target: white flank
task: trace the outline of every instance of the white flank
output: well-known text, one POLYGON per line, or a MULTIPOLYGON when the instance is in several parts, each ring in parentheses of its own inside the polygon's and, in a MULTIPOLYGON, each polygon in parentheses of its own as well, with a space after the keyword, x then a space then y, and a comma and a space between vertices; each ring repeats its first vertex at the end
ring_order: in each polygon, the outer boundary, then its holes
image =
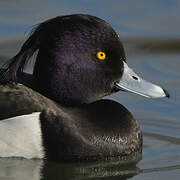
POLYGON ((42 143, 41 131, 39 118, 40 112, 36 112, 36 113, 26 115, 18 116, 11 118, 5 119, 0 121, 0 157, 22 157, 30 159, 33 158, 42 158, 44 157, 44 153, 42 143))

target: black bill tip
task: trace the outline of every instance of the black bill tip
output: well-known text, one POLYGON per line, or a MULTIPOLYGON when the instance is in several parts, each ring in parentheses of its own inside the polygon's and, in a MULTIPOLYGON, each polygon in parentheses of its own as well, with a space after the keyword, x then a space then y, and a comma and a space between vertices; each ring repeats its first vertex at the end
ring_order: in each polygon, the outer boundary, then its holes
POLYGON ((164 89, 163 90, 167 98, 170 98, 170 95, 168 91, 164 89))

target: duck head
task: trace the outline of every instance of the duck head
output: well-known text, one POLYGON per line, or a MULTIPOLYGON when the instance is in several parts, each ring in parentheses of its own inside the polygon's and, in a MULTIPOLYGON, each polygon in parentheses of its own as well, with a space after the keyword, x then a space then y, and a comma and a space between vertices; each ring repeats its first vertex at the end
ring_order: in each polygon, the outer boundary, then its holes
POLYGON ((123 46, 118 35, 117 34, 110 25, 103 20, 93 16, 80 14, 74 14, 76 15, 60 16, 42 23, 37 27, 29 38, 24 44, 20 52, 14 58, 8 69, 10 75, 8 80, 16 79, 16 75, 33 53, 38 49, 38 53, 33 73, 33 78, 36 85, 36 90, 59 103, 72 104, 77 104, 90 103, 119 90, 129 91, 146 97, 157 98, 169 96, 168 92, 164 90, 160 87, 144 80, 131 70, 126 63, 126 58, 123 46))

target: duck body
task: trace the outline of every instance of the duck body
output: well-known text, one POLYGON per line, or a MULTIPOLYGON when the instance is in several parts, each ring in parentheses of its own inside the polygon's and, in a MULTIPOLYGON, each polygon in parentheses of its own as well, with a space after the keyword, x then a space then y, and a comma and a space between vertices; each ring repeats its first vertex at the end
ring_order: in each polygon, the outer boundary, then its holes
POLYGON ((168 92, 158 86, 143 80, 127 66, 124 49, 119 37, 109 24, 102 20, 94 16, 79 14, 74 15, 60 16, 41 23, 32 33, 23 45, 18 54, 11 59, 9 63, 4 66, 0 69, 0 137, 1 141, 0 146, 0 157, 15 157, 19 156, 27 158, 43 158, 52 159, 57 161, 66 160, 96 160, 103 159, 120 158, 142 153, 142 134, 137 122, 126 108, 120 104, 114 101, 101 99, 103 97, 121 90, 129 91, 147 97, 169 97, 168 92), (23 72, 23 68, 30 58, 37 50, 38 52, 32 75, 23 72))
MULTIPOLYGON (((10 117, 20 117, 26 114, 21 123, 29 123, 29 127, 24 131, 21 125, 20 129, 15 129, 15 131, 19 132, 18 137, 20 139, 24 139, 21 145, 9 147, 10 149, 5 151, 10 152, 13 147, 14 156, 20 153, 23 158, 44 158, 59 161, 65 160, 72 161, 98 160, 128 157, 134 154, 140 154, 142 150, 142 136, 141 131, 137 122, 128 110, 120 104, 111 100, 101 100, 88 104, 73 107, 60 105, 21 84, 13 85, 1 86, 0 91, 0 96, 1 100, 7 101, 10 103, 0 103, 1 114, 0 118, 2 121, 10 117), (32 122, 27 118, 33 116, 32 113, 36 114, 38 113, 37 119, 34 119, 39 125, 35 132, 37 141, 30 142, 29 138, 32 134, 32 122), (30 146, 35 150, 30 151, 23 147, 30 146), (24 148, 24 152, 22 153, 21 147, 24 148)), ((12 123, 15 120, 11 119, 12 123)), ((1 136, 4 136, 3 132, 1 136)), ((12 156, 12 153, 8 153, 12 156)))

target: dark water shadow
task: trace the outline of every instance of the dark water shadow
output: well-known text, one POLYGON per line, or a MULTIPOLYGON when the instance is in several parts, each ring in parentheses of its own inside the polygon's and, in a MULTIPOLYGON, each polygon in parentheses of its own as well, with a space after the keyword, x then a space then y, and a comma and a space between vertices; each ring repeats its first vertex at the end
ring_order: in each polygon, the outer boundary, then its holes
POLYGON ((112 180, 117 179, 122 179, 124 180, 139 174, 140 170, 136 165, 136 162, 116 161, 93 162, 83 163, 71 163, 67 162, 61 163, 39 160, 39 159, 30 160, 19 158, 0 158, 0 179, 7 180, 11 179, 16 180, 24 179, 29 180, 57 180, 61 179, 65 180, 96 179, 108 179, 112 180))
POLYGON ((125 180, 141 174, 150 174, 154 172, 159 172, 171 170, 179 170, 180 166, 179 165, 159 167, 157 168, 153 168, 141 169, 136 166, 137 162, 115 161, 94 162, 78 163, 73 163, 65 162, 61 163, 39 160, 41 159, 33 159, 31 160, 19 158, 0 158, 0 179, 7 180, 13 179, 14 180, 18 180, 22 179, 29 180, 61 180, 59 179, 68 180, 94 179, 119 180, 125 180))
POLYGON ((136 163, 131 163, 115 162, 109 161, 111 162, 104 162, 84 163, 74 163, 68 164, 70 163, 65 163, 61 164, 52 162, 47 162, 44 166, 42 170, 42 180, 57 179, 65 179, 63 180, 70 179, 74 180, 79 179, 124 179, 122 180, 127 179, 136 175, 139 174, 140 170, 139 169, 136 165, 136 163))
POLYGON ((154 37, 122 37, 122 41, 125 46, 125 50, 126 49, 128 53, 127 54, 134 57, 134 55, 149 55, 147 54, 153 55, 158 54, 162 55, 169 54, 180 54, 180 40, 179 38, 163 37, 158 37, 152 36, 154 37))
POLYGON ((58 179, 68 180, 94 179, 119 180, 125 180, 141 174, 150 174, 154 172, 158 172, 176 170, 180 170, 180 165, 166 166, 154 168, 148 168, 144 169, 144 168, 140 169, 137 165, 137 161, 128 161, 124 160, 118 161, 120 160, 93 162, 89 162, 73 163, 65 162, 61 163, 57 162, 45 161, 38 159, 34 159, 30 160, 21 158, 0 158, 0 179, 7 180, 13 179, 14 180, 18 180, 22 179, 29 180, 60 180, 58 179))

